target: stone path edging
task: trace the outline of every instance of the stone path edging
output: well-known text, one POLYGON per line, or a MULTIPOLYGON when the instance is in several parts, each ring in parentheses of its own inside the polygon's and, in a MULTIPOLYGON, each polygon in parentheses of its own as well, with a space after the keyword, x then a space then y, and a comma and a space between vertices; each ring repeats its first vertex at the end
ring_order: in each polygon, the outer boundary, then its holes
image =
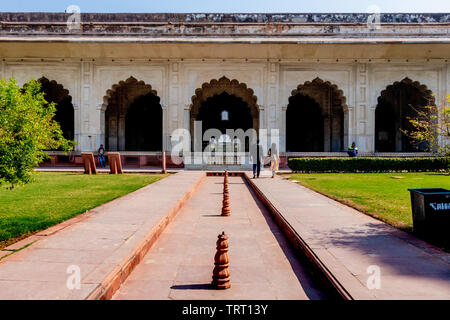
POLYGON ((355 300, 338 279, 334 275, 327 266, 316 253, 303 239, 284 217, 281 213, 268 199, 264 194, 253 182, 248 174, 243 174, 244 178, 249 185, 253 190, 269 212, 271 213, 283 232, 295 248, 303 252, 316 269, 322 276, 322 280, 326 281, 328 286, 332 289, 337 296, 344 300, 355 300))

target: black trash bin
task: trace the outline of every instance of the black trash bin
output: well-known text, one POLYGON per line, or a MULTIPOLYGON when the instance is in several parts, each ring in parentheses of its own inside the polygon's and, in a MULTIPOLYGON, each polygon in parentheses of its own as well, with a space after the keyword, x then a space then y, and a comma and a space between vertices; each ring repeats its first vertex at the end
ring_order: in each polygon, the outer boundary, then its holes
POLYGON ((438 240, 439 242, 448 243, 450 242, 450 190, 439 188, 431 188, 427 189, 409 189, 411 196, 411 200, 414 232, 428 238, 438 240))

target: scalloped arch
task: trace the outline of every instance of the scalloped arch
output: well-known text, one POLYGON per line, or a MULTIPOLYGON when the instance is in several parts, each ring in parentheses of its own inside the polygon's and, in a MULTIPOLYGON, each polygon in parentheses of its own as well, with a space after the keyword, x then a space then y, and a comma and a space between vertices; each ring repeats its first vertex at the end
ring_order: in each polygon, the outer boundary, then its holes
POLYGON ((147 89, 148 93, 151 93, 159 99, 161 98, 157 95, 157 91, 153 89, 151 85, 147 84, 143 81, 142 80, 138 80, 132 76, 129 77, 129 78, 124 81, 123 80, 118 83, 113 85, 111 88, 106 91, 106 95, 103 98, 103 107, 105 110, 112 96, 114 95, 118 88, 123 87, 127 85, 141 85, 143 86, 147 89))
POLYGON ((240 98, 247 103, 250 109, 251 114, 253 118, 257 118, 259 115, 259 107, 257 104, 257 98, 254 94, 254 92, 250 87, 249 89, 245 83, 240 83, 237 79, 230 80, 224 76, 218 80, 214 79, 209 82, 203 83, 202 87, 195 90, 195 94, 192 98, 192 103, 190 112, 191 114, 191 119, 195 119, 203 102, 210 98, 214 96, 225 92, 231 95, 234 95, 240 98))
POLYGON ((407 77, 404 78, 404 79, 400 81, 396 81, 392 84, 389 85, 383 90, 378 98, 378 103, 380 99, 386 97, 390 91, 402 84, 405 84, 410 85, 415 88, 419 90, 423 97, 428 100, 430 104, 434 105, 435 103, 435 97, 432 91, 428 89, 429 88, 425 85, 417 81, 413 81, 413 80, 407 77))
POLYGON ((302 84, 298 85, 296 89, 295 89, 291 92, 291 96, 289 98, 289 102, 291 102, 291 99, 297 95, 298 94, 304 94, 308 95, 312 99, 316 100, 316 98, 307 94, 306 92, 306 88, 315 85, 320 86, 324 85, 330 87, 333 91, 336 96, 337 99, 339 99, 344 110, 348 110, 348 106, 346 102, 346 98, 342 90, 338 88, 338 86, 334 84, 329 81, 325 81, 318 77, 317 77, 311 81, 307 81, 302 84))
POLYGON ((57 88, 62 92, 64 96, 66 96, 70 98, 70 101, 72 101, 72 97, 70 94, 68 89, 65 89, 63 85, 54 80, 50 80, 44 76, 36 80, 42 84, 49 84, 56 85, 57 88))

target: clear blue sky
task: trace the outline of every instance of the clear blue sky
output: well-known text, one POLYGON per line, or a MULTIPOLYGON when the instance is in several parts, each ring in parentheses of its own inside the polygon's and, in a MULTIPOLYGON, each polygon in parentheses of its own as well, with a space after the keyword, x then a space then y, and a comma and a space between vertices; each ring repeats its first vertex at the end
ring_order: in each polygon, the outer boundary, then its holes
POLYGON ((374 5, 378 6, 382 12, 450 12, 450 0, 352 0, 232 0, 117 0, 100 1, 96 0, 73 0, 69 1, 63 0, 0 0, 0 12, 32 11, 63 12, 70 5, 78 5, 82 12, 198 12, 296 12, 367 12, 368 7, 374 5))

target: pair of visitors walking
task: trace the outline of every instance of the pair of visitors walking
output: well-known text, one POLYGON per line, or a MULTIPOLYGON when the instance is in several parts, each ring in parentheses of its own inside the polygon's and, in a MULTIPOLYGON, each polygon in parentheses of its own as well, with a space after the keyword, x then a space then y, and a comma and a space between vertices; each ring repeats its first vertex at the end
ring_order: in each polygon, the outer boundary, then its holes
MULTIPOLYGON (((253 178, 259 178, 262 164, 264 166, 263 155, 263 150, 258 140, 256 145, 251 148, 250 153, 250 161, 253 166, 253 178)), ((273 179, 279 168, 279 156, 277 147, 274 142, 268 152, 268 156, 270 160, 270 168, 272 175, 273 179)))

